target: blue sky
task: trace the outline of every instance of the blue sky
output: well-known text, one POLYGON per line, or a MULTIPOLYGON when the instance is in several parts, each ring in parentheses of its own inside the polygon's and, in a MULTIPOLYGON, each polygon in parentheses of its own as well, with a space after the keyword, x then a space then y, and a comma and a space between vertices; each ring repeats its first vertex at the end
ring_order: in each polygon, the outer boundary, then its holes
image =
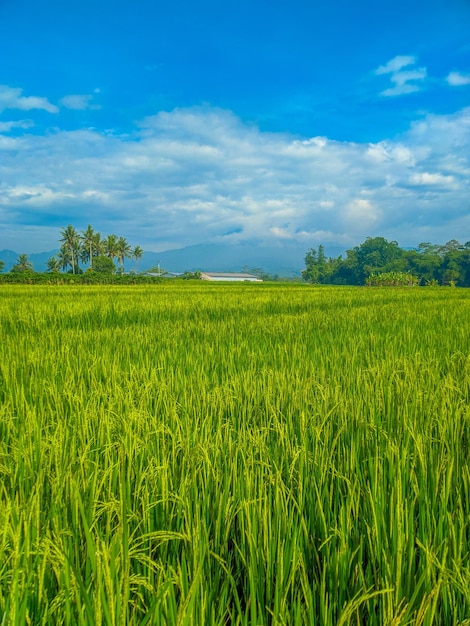
POLYGON ((296 244, 306 249, 321 243, 352 247, 368 236, 381 235, 410 247, 424 241, 470 240, 470 0, 319 1, 203 0, 196 2, 73 0, 0 0, 0 248, 34 252, 56 248, 60 229, 72 222, 81 231, 90 222, 97 231, 121 235, 149 250, 162 250, 200 243, 296 244))

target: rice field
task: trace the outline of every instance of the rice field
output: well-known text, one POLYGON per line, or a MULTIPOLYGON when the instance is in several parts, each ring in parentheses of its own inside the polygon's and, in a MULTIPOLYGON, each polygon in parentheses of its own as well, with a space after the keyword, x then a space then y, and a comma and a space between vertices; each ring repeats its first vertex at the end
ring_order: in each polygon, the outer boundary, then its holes
POLYGON ((470 290, 445 288, 387 289, 171 282, 152 286, 1 286, 0 296, 0 625, 221 626, 470 625, 470 290))

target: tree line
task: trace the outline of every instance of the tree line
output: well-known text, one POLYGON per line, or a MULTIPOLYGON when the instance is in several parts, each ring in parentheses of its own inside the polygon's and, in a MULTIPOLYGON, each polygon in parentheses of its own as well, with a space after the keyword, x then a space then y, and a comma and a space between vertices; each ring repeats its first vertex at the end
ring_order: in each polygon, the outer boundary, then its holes
MULTIPOLYGON (((126 238, 112 234, 103 237, 89 225, 86 230, 79 232, 70 224, 61 230, 59 240, 61 244, 58 254, 47 260, 47 272, 57 273, 62 271, 74 274, 83 273, 80 263, 84 265, 88 264, 88 270, 103 273, 124 273, 124 262, 126 258, 133 258, 135 262, 135 273, 138 274, 138 261, 143 255, 143 249, 139 246, 131 247, 126 238), (119 265, 116 269, 115 259, 119 265)), ((15 264, 10 271, 14 273, 32 272, 34 269, 26 254, 20 254, 15 264)), ((4 264, 0 260, 0 272, 4 264)))
POLYGON ((347 285, 386 285, 412 284, 429 285, 456 285, 470 288, 470 241, 463 244, 453 239, 442 245, 437 245, 426 242, 419 244, 416 249, 402 249, 396 241, 389 241, 382 237, 368 237, 362 244, 346 251, 345 255, 337 258, 326 257, 323 246, 312 248, 305 254, 305 268, 302 272, 302 278, 309 283, 347 285))

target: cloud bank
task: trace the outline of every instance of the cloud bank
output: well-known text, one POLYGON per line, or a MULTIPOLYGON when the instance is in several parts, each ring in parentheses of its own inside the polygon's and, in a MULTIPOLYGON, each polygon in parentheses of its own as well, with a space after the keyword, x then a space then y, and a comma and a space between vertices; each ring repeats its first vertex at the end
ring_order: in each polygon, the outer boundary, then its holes
MULTIPOLYGON (((122 135, 94 130, 54 131, 43 137, 29 133, 26 124, 22 134, 8 135, 8 122, 0 128, 0 181, 0 219, 3 247, 32 251, 55 248, 60 228, 70 223, 83 230, 89 222, 104 233, 115 232, 152 251, 204 242, 292 242, 306 248, 321 243, 334 243, 348 247, 377 234, 399 241, 400 245, 413 245, 426 240, 441 242, 453 238, 470 239, 470 162, 470 107, 451 115, 428 115, 415 122, 404 136, 375 143, 339 142, 323 137, 299 138, 284 134, 261 132, 257 127, 246 124, 228 111, 203 107, 160 112, 143 120, 133 134, 122 135)), ((392 71, 401 71, 406 59, 389 66, 392 71)))

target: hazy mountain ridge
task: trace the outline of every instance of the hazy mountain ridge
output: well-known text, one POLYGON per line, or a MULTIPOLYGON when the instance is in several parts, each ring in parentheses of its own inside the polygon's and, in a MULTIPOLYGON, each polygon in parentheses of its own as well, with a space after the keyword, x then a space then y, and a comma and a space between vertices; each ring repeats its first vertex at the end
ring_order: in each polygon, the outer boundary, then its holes
MULTIPOLYGON (((240 271, 243 267, 260 268, 265 272, 282 276, 290 276, 299 275, 305 265, 304 258, 309 246, 290 245, 280 246, 258 246, 251 244, 244 244, 223 246, 218 244, 199 244, 177 249, 168 250, 160 252, 145 251, 138 264, 139 273, 154 267, 160 267, 165 270, 174 272, 195 271, 240 271)), ((46 271, 46 261, 57 253, 58 249, 45 252, 28 254, 28 258, 32 262, 35 271, 46 271)), ((20 253, 10 250, 0 250, 0 259, 5 262, 4 272, 9 271, 16 261, 20 253)), ((334 246, 325 248, 326 255, 336 257, 343 253, 344 249, 334 246)), ((127 259, 125 263, 125 270, 129 271, 135 268, 135 260, 127 259)))

